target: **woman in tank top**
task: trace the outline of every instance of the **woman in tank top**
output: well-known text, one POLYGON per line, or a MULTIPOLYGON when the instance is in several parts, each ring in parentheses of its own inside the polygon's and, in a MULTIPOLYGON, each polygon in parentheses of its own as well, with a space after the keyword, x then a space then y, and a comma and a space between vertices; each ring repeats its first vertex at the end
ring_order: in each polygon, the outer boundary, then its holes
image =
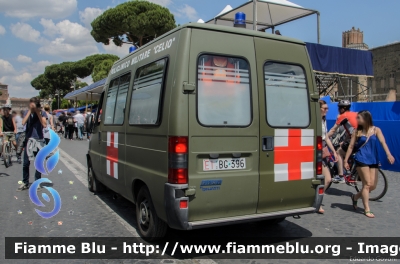
POLYGON ((351 196, 354 209, 357 210, 357 201, 360 197, 363 202, 365 215, 370 218, 375 218, 374 214, 370 211, 369 202, 369 193, 375 189, 377 184, 377 174, 379 165, 378 146, 377 144, 379 141, 387 156, 389 163, 393 164, 395 160, 391 154, 381 130, 377 127, 373 126, 372 116, 370 112, 365 110, 359 112, 357 116, 358 127, 356 133, 353 133, 349 147, 344 162, 345 167, 348 171, 350 167, 347 161, 355 149, 355 160, 358 174, 360 175, 362 182, 362 188, 360 192, 351 196))

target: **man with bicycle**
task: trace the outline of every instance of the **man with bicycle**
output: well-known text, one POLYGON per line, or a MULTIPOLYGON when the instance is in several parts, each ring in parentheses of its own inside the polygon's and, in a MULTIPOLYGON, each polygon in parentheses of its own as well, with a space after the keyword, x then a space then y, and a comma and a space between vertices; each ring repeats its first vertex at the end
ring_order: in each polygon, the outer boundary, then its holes
POLYGON ((326 137, 332 137, 333 135, 342 124, 346 130, 345 137, 342 142, 340 147, 337 151, 338 157, 337 165, 338 169, 338 174, 332 180, 333 183, 345 183, 344 177, 343 166, 344 166, 343 161, 344 157, 345 157, 352 131, 357 130, 357 112, 350 112, 351 102, 347 100, 341 100, 338 104, 339 110, 339 114, 335 124, 328 133, 326 137))
POLYGON ((3 111, 3 115, 1 116, 2 122, 1 121, 2 127, 0 127, 0 134, 3 138, 3 149, 6 144, 6 142, 11 142, 14 146, 16 150, 17 147, 15 135, 17 131, 17 128, 14 120, 11 114, 10 113, 11 109, 11 105, 7 104, 6 104, 2 106, 3 111), (3 134, 3 132, 5 132, 8 134, 3 134))

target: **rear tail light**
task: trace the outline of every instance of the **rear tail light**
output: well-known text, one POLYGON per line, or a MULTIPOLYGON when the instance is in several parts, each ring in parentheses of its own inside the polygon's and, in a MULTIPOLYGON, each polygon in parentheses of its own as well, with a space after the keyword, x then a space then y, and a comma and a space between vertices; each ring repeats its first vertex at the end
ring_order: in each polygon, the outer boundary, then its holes
POLYGON ((317 175, 321 175, 322 173, 322 148, 323 146, 322 141, 322 137, 320 136, 317 137, 317 141, 316 162, 316 173, 317 175))
POLYGON ((169 138, 169 146, 168 144, 169 155, 168 168, 169 166, 168 177, 168 183, 177 184, 188 184, 188 137, 182 137, 174 136, 169 138))
POLYGON ((188 200, 180 200, 180 209, 184 209, 188 208, 188 200))
POLYGON ((318 193, 319 195, 323 195, 324 193, 324 187, 323 189, 322 187, 318 189, 318 193))

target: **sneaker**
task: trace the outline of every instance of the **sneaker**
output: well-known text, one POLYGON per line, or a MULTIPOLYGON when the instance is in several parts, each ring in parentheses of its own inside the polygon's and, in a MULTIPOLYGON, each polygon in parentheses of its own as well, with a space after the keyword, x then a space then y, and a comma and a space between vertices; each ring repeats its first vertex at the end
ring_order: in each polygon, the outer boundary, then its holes
POLYGON ((16 190, 21 191, 29 189, 29 185, 23 184, 16 190))
POLYGON ((338 175, 336 175, 332 180, 332 182, 338 184, 336 183, 340 183, 343 178, 338 175))

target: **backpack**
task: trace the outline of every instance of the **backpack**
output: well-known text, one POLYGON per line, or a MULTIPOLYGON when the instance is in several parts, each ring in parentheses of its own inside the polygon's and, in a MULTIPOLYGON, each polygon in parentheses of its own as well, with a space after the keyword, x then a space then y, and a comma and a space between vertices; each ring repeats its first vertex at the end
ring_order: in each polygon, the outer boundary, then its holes
POLYGON ((72 117, 68 117, 67 122, 67 124, 71 126, 72 125, 74 125, 74 121, 72 117))

